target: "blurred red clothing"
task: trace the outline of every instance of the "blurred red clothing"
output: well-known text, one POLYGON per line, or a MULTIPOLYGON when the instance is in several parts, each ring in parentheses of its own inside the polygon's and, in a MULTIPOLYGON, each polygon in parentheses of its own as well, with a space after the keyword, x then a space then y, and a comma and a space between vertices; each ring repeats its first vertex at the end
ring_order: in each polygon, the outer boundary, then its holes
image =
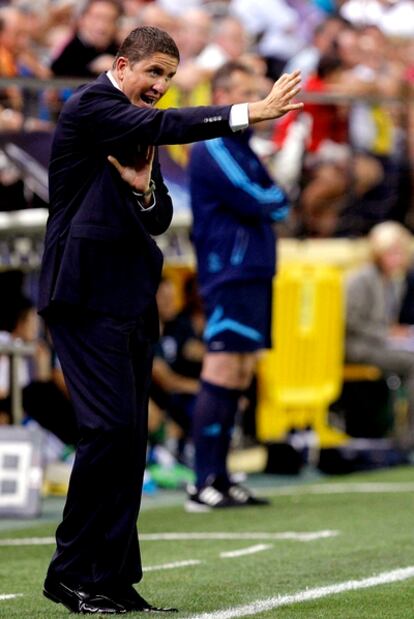
MULTIPOLYGON (((274 142, 278 148, 282 147, 290 126, 295 120, 299 114, 306 113, 310 115, 312 119, 312 126, 307 147, 307 152, 317 152, 321 143, 326 140, 333 141, 342 144, 348 144, 348 121, 342 109, 337 104, 305 102, 303 109, 299 112, 292 112, 284 116, 281 120, 276 123, 273 138, 274 142)), ((314 75, 308 79, 303 88, 303 92, 316 93, 325 93, 329 92, 328 86, 324 80, 314 75)))

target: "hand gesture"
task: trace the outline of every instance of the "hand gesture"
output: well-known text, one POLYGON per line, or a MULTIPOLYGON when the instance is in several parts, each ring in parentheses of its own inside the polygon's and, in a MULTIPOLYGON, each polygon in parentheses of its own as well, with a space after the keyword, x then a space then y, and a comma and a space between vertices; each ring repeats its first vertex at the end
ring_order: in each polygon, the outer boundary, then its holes
POLYGON ((290 111, 301 109, 304 103, 293 101, 294 97, 301 91, 300 87, 301 75, 299 69, 290 74, 283 74, 274 84, 269 94, 262 100, 257 102, 249 103, 249 122, 254 123, 265 120, 278 118, 290 111))
POLYGON ((118 171, 122 179, 130 185, 132 189, 144 195, 149 191, 151 178, 152 167, 155 151, 155 146, 149 146, 145 154, 136 159, 134 166, 122 165, 114 156, 108 156, 108 160, 118 171))

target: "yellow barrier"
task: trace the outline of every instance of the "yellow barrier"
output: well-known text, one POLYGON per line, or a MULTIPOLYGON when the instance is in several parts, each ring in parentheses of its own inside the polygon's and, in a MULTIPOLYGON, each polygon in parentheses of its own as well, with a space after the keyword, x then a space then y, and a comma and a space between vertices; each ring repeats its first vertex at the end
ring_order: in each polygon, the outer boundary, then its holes
POLYGON ((276 442, 284 439, 290 430, 312 427, 318 435, 321 447, 332 447, 346 442, 348 436, 328 425, 328 407, 339 395, 342 383, 344 328, 343 276, 340 269, 327 265, 289 263, 282 266, 274 284, 273 331, 274 348, 264 354, 259 363, 258 380, 257 435, 262 442, 276 442))

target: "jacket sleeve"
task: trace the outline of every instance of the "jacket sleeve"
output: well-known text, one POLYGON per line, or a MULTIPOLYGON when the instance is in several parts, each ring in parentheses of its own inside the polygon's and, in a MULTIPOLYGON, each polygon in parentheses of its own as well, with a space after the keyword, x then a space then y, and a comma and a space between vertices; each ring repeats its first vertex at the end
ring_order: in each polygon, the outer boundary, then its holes
POLYGON ((89 135, 94 146, 112 153, 139 144, 163 145, 172 144, 183 144, 231 134, 229 119, 231 106, 219 106, 172 109, 163 110, 138 107, 130 103, 121 91, 100 84, 84 89, 78 96, 78 105, 73 112, 77 115, 85 134, 89 135))
POLYGON ((254 221, 266 221, 275 222, 283 220, 289 212, 289 202, 285 193, 269 177, 267 184, 262 184, 251 178, 246 170, 242 168, 227 148, 221 139, 211 141, 206 141, 202 148, 195 148, 192 154, 192 160, 191 164, 192 178, 196 190, 203 186, 207 194, 210 190, 217 196, 218 191, 223 208, 233 211, 239 218, 254 221))

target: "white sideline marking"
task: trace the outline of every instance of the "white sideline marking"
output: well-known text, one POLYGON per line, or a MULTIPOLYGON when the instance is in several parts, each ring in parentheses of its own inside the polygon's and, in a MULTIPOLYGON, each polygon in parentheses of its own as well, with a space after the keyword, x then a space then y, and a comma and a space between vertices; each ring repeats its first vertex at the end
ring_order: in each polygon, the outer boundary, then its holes
POLYGON ((314 494, 327 494, 368 493, 395 493, 414 492, 414 483, 410 482, 368 482, 364 483, 344 483, 322 484, 313 484, 301 486, 289 486, 278 488, 269 488, 266 493, 267 494, 288 496, 291 495, 314 494))
POLYGON ((12 599, 19 597, 22 597, 23 594, 19 593, 17 594, 0 594, 0 601, 2 601, 12 599))
MULTIPOLYGON (((174 532, 150 534, 142 534, 139 536, 141 541, 169 541, 192 540, 261 540, 265 541, 272 540, 291 540, 305 542, 334 537, 338 535, 340 531, 332 530, 323 530, 314 532, 285 532, 275 533, 267 532, 231 533, 227 532, 207 533, 201 532, 197 533, 181 532, 174 532)), ((46 545, 55 544, 55 537, 34 537, 32 538, 12 538, 0 539, 0 546, 15 546, 46 545)))
POLYGON ((192 540, 261 540, 265 541, 272 540, 291 540, 303 542, 313 541, 319 539, 334 537, 338 535, 340 531, 332 530, 322 530, 314 532, 282 532, 278 533, 266 532, 248 532, 244 533, 218 532, 207 532, 185 533, 178 532, 150 534, 140 534, 140 541, 169 541, 192 540))
POLYGON ((204 613, 197 615, 193 615, 188 619, 231 619, 250 615, 255 616, 260 613, 272 610, 276 608, 326 597, 348 591, 363 589, 405 580, 414 577, 414 566, 408 567, 385 572, 360 580, 352 580, 326 586, 309 589, 288 595, 282 595, 257 601, 249 604, 210 613, 204 613))
POLYGON ((199 560, 188 560, 186 561, 174 562, 170 563, 152 566, 148 566, 143 568, 144 572, 154 571, 158 570, 171 569, 183 567, 198 565, 203 562, 199 560))
POLYGON ((260 544, 253 546, 238 550, 226 552, 221 552, 220 555, 221 558, 234 558, 246 555, 254 554, 260 552, 267 550, 273 547, 273 545, 267 544, 260 544))
POLYGON ((34 537, 32 538, 20 538, 4 539, 0 539, 0 546, 17 546, 38 545, 44 545, 55 544, 56 541, 54 537, 34 537))

